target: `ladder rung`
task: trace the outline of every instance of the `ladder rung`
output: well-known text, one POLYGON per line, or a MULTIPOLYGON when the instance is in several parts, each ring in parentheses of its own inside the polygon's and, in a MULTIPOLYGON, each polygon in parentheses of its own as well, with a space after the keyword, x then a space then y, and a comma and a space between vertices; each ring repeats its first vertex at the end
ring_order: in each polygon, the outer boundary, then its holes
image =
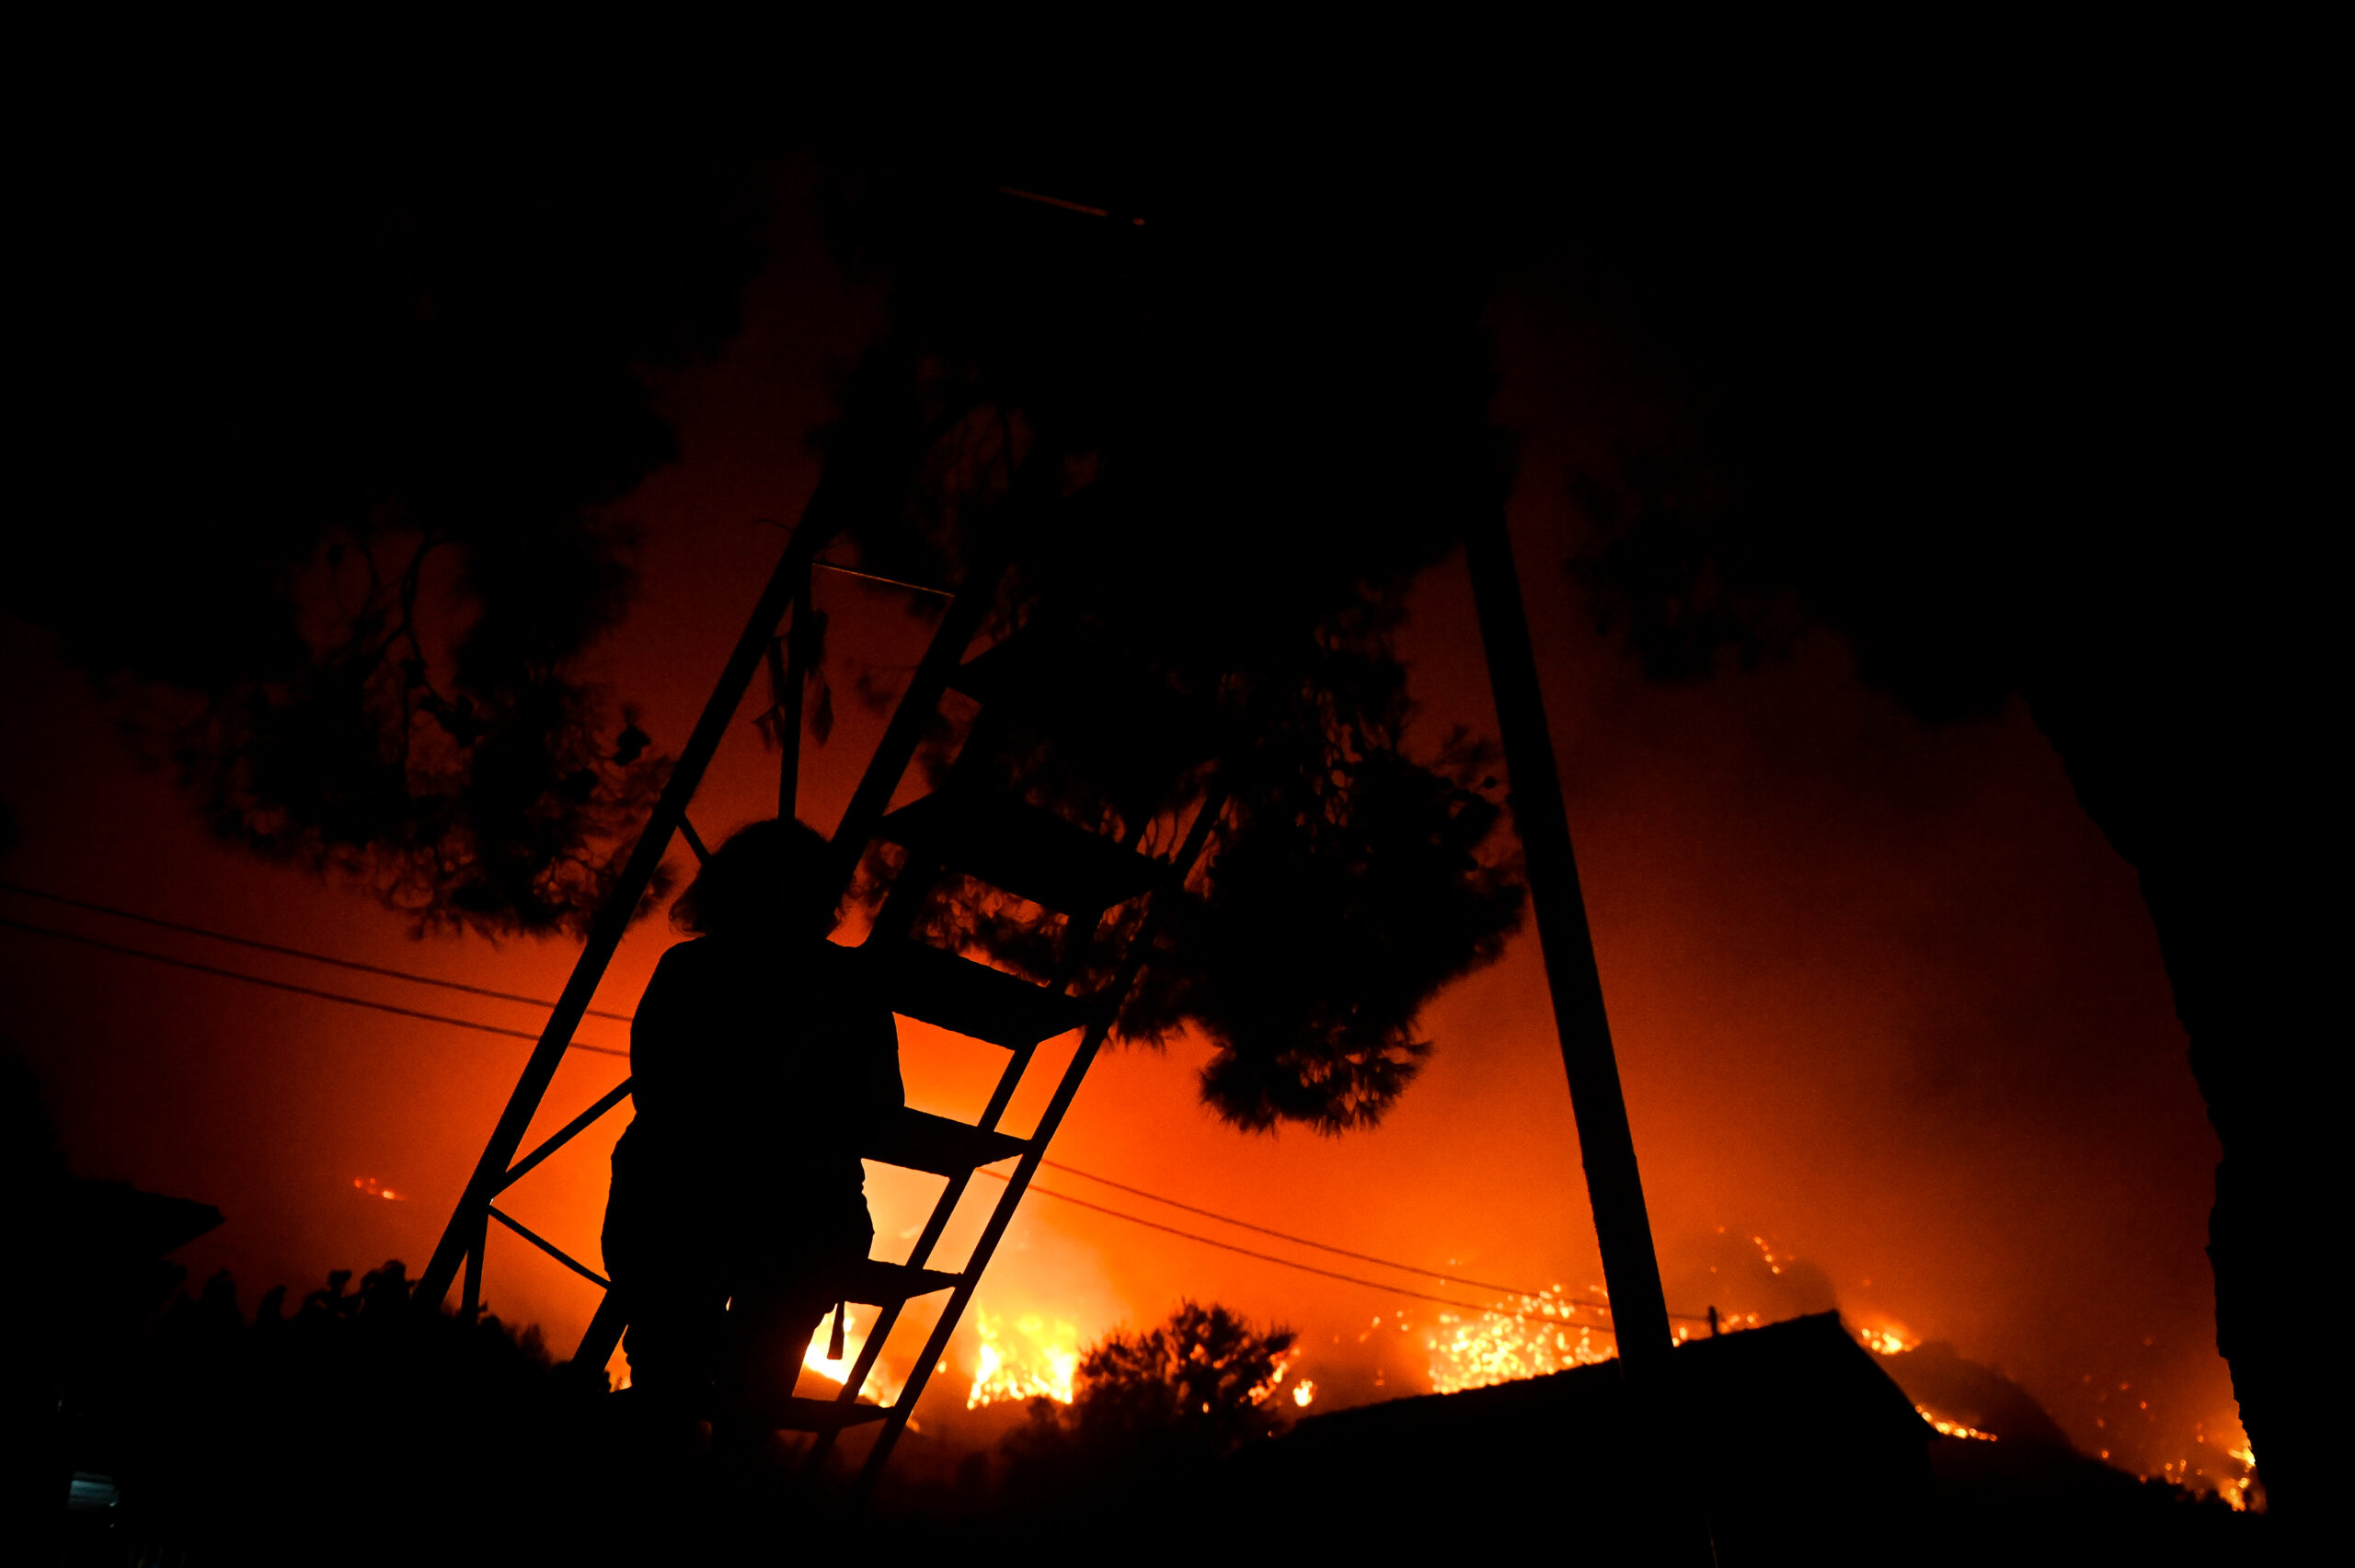
POLYGON ((812 1432, 827 1432, 882 1420, 890 1413, 890 1406, 798 1397, 792 1397, 764 1412, 778 1429, 812 1432))
POLYGON ((863 1150, 866 1157, 884 1163, 955 1177, 1022 1152, 1027 1146, 1023 1139, 959 1121, 904 1108, 863 1150))
POLYGON ((1087 1000, 1053 993, 1016 977, 915 941, 888 940, 876 959, 886 999, 892 1012, 1012 1049, 1026 1047, 1091 1022, 1095 1010, 1087 1000))
POLYGON ((883 818, 879 833, 955 869, 1053 910, 1090 915, 1147 892, 1166 879, 1166 866, 1024 801, 959 791, 938 791, 883 818))
POLYGON ((866 1258, 845 1269, 839 1287, 845 1300, 866 1305, 884 1306, 950 1288, 959 1283, 959 1276, 866 1258))

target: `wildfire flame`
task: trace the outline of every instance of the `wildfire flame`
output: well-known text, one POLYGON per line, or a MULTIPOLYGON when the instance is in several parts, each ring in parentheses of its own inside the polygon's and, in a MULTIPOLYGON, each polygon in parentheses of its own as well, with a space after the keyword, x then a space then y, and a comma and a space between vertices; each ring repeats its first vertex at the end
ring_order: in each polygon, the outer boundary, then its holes
MULTIPOLYGON (((1287 1350, 1274 1358, 1271 1372, 1267 1379, 1246 1391, 1246 1398, 1253 1404, 1261 1404, 1275 1397, 1279 1387, 1286 1377, 1298 1353, 1287 1350)), ((1296 1403, 1305 1406, 1314 1396, 1314 1384, 1304 1380, 1294 1388, 1293 1397, 1296 1403), (1304 1388, 1308 1391, 1306 1398, 1302 1393, 1304 1388)), ((1195 1354, 1199 1358, 1202 1354, 1198 1346, 1195 1354)))
POLYGON ((1928 1407, 1916 1404, 1917 1413, 1936 1430, 1945 1436, 1993 1442, 1999 1440, 1995 1434, 1974 1428, 1964 1424, 1949 1421, 1934 1413, 1928 1407))
POLYGON ((1859 1328, 1856 1332, 1860 1342, 1872 1353, 1881 1356, 1892 1356, 1914 1349, 1919 1343, 1901 1324, 1885 1323, 1880 1326, 1859 1328))
POLYGON ((978 1308, 974 1316, 980 1341, 980 1359, 967 1403, 968 1410, 1005 1400, 1022 1401, 1043 1397, 1066 1404, 1072 1402, 1079 1356, 1076 1331, 1072 1323, 1028 1312, 1008 1322, 978 1308))
POLYGON ((1502 1303, 1472 1320, 1451 1313, 1440 1313, 1441 1330, 1426 1339, 1432 1391, 1444 1394, 1545 1374, 1611 1358, 1616 1348, 1607 1341, 1596 1344, 1593 1327, 1571 1321, 1574 1304, 1556 1287, 1519 1300, 1518 1312, 1502 1303))
POLYGON ((2224 1480, 2219 1485, 2219 1494, 2234 1510, 2245 1510, 2247 1505, 2247 1490, 2255 1478, 2256 1459, 2252 1447, 2245 1441, 2241 1446, 2227 1449, 2227 1456, 2242 1467, 2243 1472, 2240 1476, 2224 1480))
POLYGON ((366 1195, 392 1201, 400 1201, 400 1196, 391 1189, 382 1186, 377 1178, 372 1176, 355 1177, 352 1183, 353 1187, 366 1195))
POLYGON ((1292 1397, 1297 1406, 1304 1408, 1311 1404, 1316 1392, 1316 1386, 1314 1380, 1304 1379, 1292 1389, 1292 1397))
MULTIPOLYGON (((842 1308, 844 1315, 844 1356, 841 1361, 829 1361, 825 1356, 832 1327, 831 1316, 820 1323, 804 1354, 802 1367, 838 1386, 844 1383, 865 1341, 858 1330, 856 1318, 845 1304, 842 1308)), ((879 1404, 890 1404, 897 1399, 900 1387, 890 1379, 879 1356, 861 1391, 862 1395, 879 1404)))

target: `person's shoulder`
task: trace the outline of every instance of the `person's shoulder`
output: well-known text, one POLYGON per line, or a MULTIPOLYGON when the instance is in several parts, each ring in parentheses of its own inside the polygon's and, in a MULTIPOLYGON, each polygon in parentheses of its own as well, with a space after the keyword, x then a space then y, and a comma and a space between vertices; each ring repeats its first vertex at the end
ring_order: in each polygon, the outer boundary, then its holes
POLYGON ((710 937, 695 937, 674 944, 665 951, 656 965, 655 978, 697 972, 710 967, 718 958, 718 946, 710 937))

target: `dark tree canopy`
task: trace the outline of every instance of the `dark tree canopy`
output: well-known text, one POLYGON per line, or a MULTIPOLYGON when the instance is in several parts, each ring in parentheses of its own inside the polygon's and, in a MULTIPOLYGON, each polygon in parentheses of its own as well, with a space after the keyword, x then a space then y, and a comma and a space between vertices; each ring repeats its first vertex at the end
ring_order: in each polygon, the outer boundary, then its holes
MULTIPOLYGON (((575 675, 578 658, 626 609, 631 541, 604 513, 674 451, 642 373, 717 349, 753 267, 757 137, 339 133, 229 127, 216 116, 177 144, 127 139, 95 184, 59 190, 46 274, 65 301, 53 337, 52 460, 100 481, 57 487, 66 512, 8 596, 111 692, 135 744, 189 789, 217 832, 264 853, 357 881, 426 926, 511 933, 580 927, 665 774, 643 731, 575 675)), ((1052 516, 1027 535, 998 625, 1053 626, 1075 658, 1204 712, 1225 766, 1226 825, 1122 1021, 1132 1040, 1198 1031, 1216 1048, 1204 1093, 1239 1125, 1370 1126, 1396 1099, 1429 1049, 1415 1019, 1440 986, 1495 956, 1520 910, 1483 748, 1460 736, 1417 739, 1392 639, 1407 581, 1449 549, 1465 509, 1497 506, 1509 475, 1489 424, 1478 270, 1407 223, 1369 233, 1353 192, 1254 201, 1127 157, 1119 191, 1096 169, 1035 169, 1005 147, 903 162, 833 148, 836 234, 889 283, 894 326, 846 382, 810 526, 850 532, 870 565, 910 578, 953 581, 1016 487, 1052 516), (1002 196, 1013 178, 1153 208, 1143 226, 1002 196)), ((1109 828, 1138 815, 1149 769, 1039 747, 1018 783, 1065 812, 1109 828)), ((968 933, 1003 959, 1036 958, 1041 933, 965 910, 968 933)), ((1159 804, 1199 803, 1199 773, 1159 804)))
POLYGON ((642 372, 713 352, 733 330, 738 293, 756 262, 747 166, 732 153, 565 128, 531 141, 385 102, 377 124, 233 124, 215 109, 160 134, 152 120, 75 163, 49 198, 36 268, 52 306, 38 340, 51 507, 30 562, 8 577, 7 607, 56 629, 65 652, 113 692, 136 744, 191 791, 215 831, 264 853, 350 876, 425 925, 511 933, 578 926, 596 905, 666 769, 627 715, 573 675, 576 658, 623 614, 632 589, 630 535, 600 517, 676 450, 642 372))
POLYGON ((2309 1208, 2330 1139, 2300 1092, 2308 1019, 2336 1005, 2313 887, 2340 883, 2326 709, 2338 574, 2320 567, 2329 493, 2321 401, 2308 395, 2309 364, 2322 348, 2327 243, 2296 151, 2313 143, 2294 96, 2254 120, 2205 101, 2153 106, 2123 87, 2021 109, 1997 127, 1895 125, 1872 141, 1763 136, 1739 155, 1666 170, 1678 200, 1629 199, 1592 252, 1628 284, 1700 393, 1676 438, 1576 481, 1590 527, 1573 564, 1599 618, 1658 679, 1685 680, 1773 657, 1819 629, 1844 640, 1863 678, 1934 723, 1981 717, 2016 697, 2054 746, 2087 813, 2140 876, 2200 1085, 2224 1150, 2211 1230, 2222 1348, 2277 1511, 2315 1521, 2331 1411, 2309 1394, 2294 1306, 2308 1288, 2309 1208))
MULTIPOLYGON (((1476 318, 1483 280, 1465 258, 1392 234, 1369 244, 1342 195, 1258 204, 1170 179, 1058 193, 1113 208, 1105 218, 1009 197, 981 177, 921 177, 869 166, 844 181, 838 227, 891 283, 894 320, 827 441, 832 497, 812 521, 844 527, 872 567, 917 580, 955 580, 995 531, 1018 542, 1003 624, 1050 643, 1053 665, 1094 672, 1087 699, 1103 718, 1089 748, 1041 733, 1001 781, 1092 825, 1116 830, 1224 790, 1223 826, 1120 1021, 1128 1038, 1156 1042, 1192 1029, 1215 1047, 1201 1090, 1220 1114, 1249 1129, 1296 1121, 1330 1133, 1373 1124, 1396 1099, 1430 1049, 1416 1019, 1441 986, 1494 957, 1517 922, 1522 892, 1501 841, 1488 750, 1461 734, 1409 746, 1412 712, 1393 640, 1407 582, 1451 548, 1463 517, 1501 504, 1509 464, 1485 411, 1492 383, 1476 318), (1131 715, 1166 709, 1205 727, 1220 762, 1156 797, 1143 754, 1167 737, 1146 720, 1129 739, 1107 738, 1131 715)), ((937 923, 1005 960, 1051 969, 1053 935, 978 894, 937 913, 937 923)))

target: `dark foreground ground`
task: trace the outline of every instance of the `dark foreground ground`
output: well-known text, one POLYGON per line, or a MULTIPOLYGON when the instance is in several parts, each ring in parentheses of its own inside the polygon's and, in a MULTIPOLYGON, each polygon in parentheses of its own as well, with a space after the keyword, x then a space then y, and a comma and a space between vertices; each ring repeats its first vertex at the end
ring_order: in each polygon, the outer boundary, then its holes
MULTIPOLYGON (((707 1431, 653 1430, 632 1408, 495 1322, 412 1315, 397 1265, 352 1286, 348 1276, 291 1306, 276 1292, 248 1316, 224 1281, 177 1302, 124 1353, 71 1369, 63 1405, 17 1402, 34 1464, 17 1471, 12 1537, 37 1544, 17 1561, 95 1564, 467 1562, 680 1563, 913 1556, 1064 1561, 1444 1556, 1550 1539, 1587 1562, 1642 1560, 1660 1527, 1607 1444, 1563 1425, 1560 1399, 1534 1385, 1340 1413, 1226 1457, 1147 1432, 1094 1447, 1028 1424, 984 1450, 912 1435, 869 1508, 849 1503, 845 1453, 811 1472, 784 1438, 755 1453, 715 1452, 707 1431)), ((2269 1562, 2267 1521, 2048 1447, 1933 1440, 1921 1489, 1793 1444, 1793 1428, 1720 1448, 1721 1562, 2232 1563, 2269 1562)), ((1770 1342, 1729 1335, 1719 1361, 1763 1361, 1770 1342)), ((1605 1379, 1590 1378, 1561 1398, 1608 1397, 1605 1379)))

